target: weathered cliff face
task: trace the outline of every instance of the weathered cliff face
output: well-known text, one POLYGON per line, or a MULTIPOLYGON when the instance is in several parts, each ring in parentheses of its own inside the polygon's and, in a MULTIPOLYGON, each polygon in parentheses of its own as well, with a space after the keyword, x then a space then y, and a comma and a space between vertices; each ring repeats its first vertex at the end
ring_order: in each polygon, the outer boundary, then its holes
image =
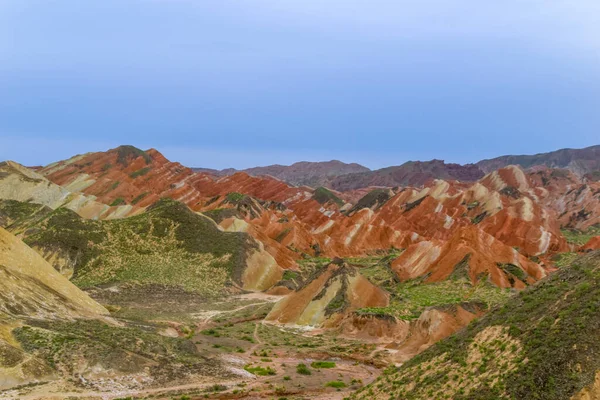
POLYGON ((571 229, 585 230, 600 223, 600 182, 580 178, 573 173, 566 170, 552 169, 542 169, 528 174, 535 186, 535 193, 537 200, 545 209, 553 211, 558 223, 563 227, 571 229))
POLYGON ((302 287, 279 301, 265 319, 264 321, 281 324, 329 328, 334 327, 346 316, 358 308, 371 307, 382 307, 387 305, 389 301, 389 294, 371 283, 359 273, 357 269, 343 262, 329 264, 326 268, 318 271, 306 281, 302 287))

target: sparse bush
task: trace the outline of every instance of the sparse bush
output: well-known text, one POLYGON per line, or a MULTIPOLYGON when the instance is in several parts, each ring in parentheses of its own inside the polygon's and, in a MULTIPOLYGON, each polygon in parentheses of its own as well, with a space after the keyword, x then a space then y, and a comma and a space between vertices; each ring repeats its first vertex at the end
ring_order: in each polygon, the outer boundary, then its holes
POLYGON ((336 367, 336 363, 335 362, 323 361, 316 361, 311 363, 311 367, 318 369, 325 368, 323 369, 334 368, 336 367))
POLYGON ((301 363, 296 366, 296 371, 298 374, 305 375, 311 375, 312 373, 308 367, 305 364, 301 363))
POLYGON ((342 388, 346 387, 346 385, 344 382, 340 381, 330 381, 325 384, 326 387, 330 387, 339 389, 342 388))

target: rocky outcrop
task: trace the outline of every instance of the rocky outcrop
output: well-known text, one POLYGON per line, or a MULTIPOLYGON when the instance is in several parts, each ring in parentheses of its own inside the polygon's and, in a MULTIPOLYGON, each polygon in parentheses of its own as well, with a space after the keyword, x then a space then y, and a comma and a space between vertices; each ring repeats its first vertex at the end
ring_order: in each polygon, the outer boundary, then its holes
POLYGON ((560 226, 570 229, 585 230, 600 223, 600 182, 581 179, 568 170, 554 169, 541 169, 527 174, 534 183, 535 187, 535 198, 539 204, 549 211, 553 211, 560 226))
MULTIPOLYGON (((104 219, 119 218, 140 212, 129 205, 111 206, 98 202, 94 196, 87 196, 77 191, 73 192, 53 183, 38 173, 19 164, 9 161, 0 163, 0 199, 14 200, 22 202, 28 202, 43 205, 53 209, 64 207, 74 211, 85 218, 99 218, 104 219)), ((85 181, 85 175, 77 175, 71 187, 75 187, 85 181)))
POLYGON ((389 294, 371 283, 359 273, 357 269, 339 260, 317 271, 304 283, 302 287, 288 295, 278 302, 267 316, 264 321, 278 324, 307 326, 328 328, 335 327, 343 318, 359 308, 370 307, 383 307, 389 304, 389 294))
POLYGON ((471 282, 476 283, 483 279, 487 280, 500 287, 513 287, 521 289, 547 275, 547 271, 539 265, 531 261, 512 248, 478 228, 472 226, 461 228, 448 241, 425 241, 409 246, 405 252, 392 262, 392 269, 402 281, 423 277, 427 283, 444 280, 452 276, 468 278, 471 282))

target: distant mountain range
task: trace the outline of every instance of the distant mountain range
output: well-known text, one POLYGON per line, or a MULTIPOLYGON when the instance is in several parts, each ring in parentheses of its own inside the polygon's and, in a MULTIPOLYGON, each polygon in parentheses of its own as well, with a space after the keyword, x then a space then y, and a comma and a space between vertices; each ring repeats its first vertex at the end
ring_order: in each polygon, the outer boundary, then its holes
POLYGON ((237 172, 244 172, 250 175, 255 176, 269 175, 275 177, 295 186, 302 186, 304 185, 313 187, 326 186, 330 186, 332 181, 337 177, 351 174, 372 172, 369 168, 356 163, 346 163, 336 160, 322 162, 298 162, 288 166, 278 164, 262 167, 255 167, 242 170, 238 170, 231 168, 222 170, 218 170, 203 168, 191 168, 197 172, 205 172, 217 176, 223 176, 232 175, 237 172))
POLYGON ((541 153, 533 155, 508 155, 486 160, 479 161, 476 165, 486 173, 508 165, 518 165, 524 168, 530 168, 538 166, 545 166, 549 168, 558 168, 569 169, 577 175, 582 176, 600 170, 600 145, 596 145, 581 149, 562 149, 546 153, 541 153))
POLYGON ((420 161, 410 161, 398 166, 392 166, 376 170, 354 163, 350 164, 335 160, 324 162, 298 162, 289 166, 275 165, 238 170, 232 168, 220 170, 204 168, 193 168, 194 171, 207 173, 216 176, 229 176, 241 171, 253 176, 272 176, 295 186, 327 187, 341 191, 353 190, 373 186, 393 187, 400 186, 421 186, 434 179, 455 180, 466 182, 475 182, 487 173, 511 165, 518 165, 525 169, 540 167, 567 169, 579 176, 594 180, 600 180, 600 145, 579 149, 561 149, 556 151, 531 155, 507 155, 491 159, 482 160, 473 164, 464 164, 446 163, 442 160, 420 161))

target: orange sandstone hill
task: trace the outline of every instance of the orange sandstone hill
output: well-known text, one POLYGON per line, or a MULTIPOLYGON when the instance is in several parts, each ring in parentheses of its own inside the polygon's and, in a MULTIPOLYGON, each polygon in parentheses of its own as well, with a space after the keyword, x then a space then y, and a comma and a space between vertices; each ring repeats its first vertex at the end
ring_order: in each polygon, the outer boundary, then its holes
POLYGON ((304 325, 319 327, 335 327, 344 316, 357 309, 367 307, 383 307, 389 304, 389 294, 371 283, 359 273, 358 269, 349 265, 338 259, 309 277, 302 287, 278 302, 264 320, 271 322, 276 322, 281 324, 304 325))
POLYGON ((520 287, 542 277, 553 267, 546 256, 570 249, 560 230, 561 226, 581 228, 595 224, 600 213, 596 182, 586 182, 565 170, 544 170, 526 172, 514 165, 491 172, 472 183, 453 180, 430 179, 421 187, 374 188, 361 197, 323 188, 293 187, 273 177, 256 177, 243 173, 220 177, 198 172, 168 160, 156 150, 143 151, 130 146, 123 146, 106 152, 90 153, 52 164, 39 170, 49 180, 69 190, 95 196, 99 201, 113 206, 128 205, 134 214, 162 197, 173 198, 212 218, 225 230, 247 232, 261 242, 281 267, 295 269, 297 260, 304 255, 325 255, 329 257, 344 257, 362 255, 381 249, 408 248, 408 252, 393 264, 400 277, 427 276, 431 279, 441 279, 468 255, 470 276, 475 282, 484 271, 496 285, 520 287), (439 250, 439 256, 410 261, 408 254, 419 258, 416 245, 439 250), (523 273, 508 273, 498 266, 512 264, 523 273))

